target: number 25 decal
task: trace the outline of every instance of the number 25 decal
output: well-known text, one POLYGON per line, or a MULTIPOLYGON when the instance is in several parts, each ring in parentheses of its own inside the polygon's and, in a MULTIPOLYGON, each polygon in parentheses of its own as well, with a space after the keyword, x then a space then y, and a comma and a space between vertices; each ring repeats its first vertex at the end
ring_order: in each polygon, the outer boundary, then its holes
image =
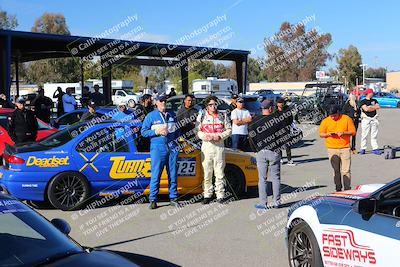
POLYGON ((194 161, 179 161, 178 164, 178 175, 181 176, 195 176, 196 172, 196 162, 194 161))

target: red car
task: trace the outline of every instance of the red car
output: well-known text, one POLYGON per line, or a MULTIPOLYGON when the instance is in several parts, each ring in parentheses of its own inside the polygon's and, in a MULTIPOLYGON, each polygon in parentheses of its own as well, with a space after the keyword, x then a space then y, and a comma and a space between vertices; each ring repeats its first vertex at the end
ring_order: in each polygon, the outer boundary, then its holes
MULTIPOLYGON (((10 137, 7 131, 8 118, 14 110, 15 109, 4 108, 0 108, 0 157, 2 157, 4 149, 6 144, 14 145, 14 143, 10 137)), ((58 131, 58 130, 50 126, 46 123, 40 120, 40 119, 36 119, 38 120, 38 133, 36 141, 40 140, 58 131)))

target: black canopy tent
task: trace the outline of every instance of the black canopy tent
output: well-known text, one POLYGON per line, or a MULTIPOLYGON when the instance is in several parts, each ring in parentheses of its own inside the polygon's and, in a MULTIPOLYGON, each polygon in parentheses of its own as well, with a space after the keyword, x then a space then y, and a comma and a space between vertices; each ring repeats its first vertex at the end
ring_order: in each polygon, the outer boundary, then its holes
MULTIPOLYGON (((247 62, 249 51, 180 45, 143 42, 139 42, 128 40, 107 39, 92 37, 71 36, 17 31, 0 30, 0 93, 4 93, 9 101, 10 97, 11 77, 11 64, 15 63, 17 92, 19 88, 18 73, 18 67, 19 63, 43 59, 56 58, 74 57, 78 59, 90 59, 94 56, 98 56, 101 58, 103 87, 103 91, 106 97, 108 103, 111 101, 111 77, 112 65, 119 64, 128 64, 154 66, 170 66, 180 68, 183 93, 187 93, 189 88, 188 79, 188 62, 192 60, 204 59, 233 61, 236 65, 236 74, 239 92, 245 92, 245 86, 247 82, 247 62)), ((83 74, 81 79, 83 83, 83 74)))

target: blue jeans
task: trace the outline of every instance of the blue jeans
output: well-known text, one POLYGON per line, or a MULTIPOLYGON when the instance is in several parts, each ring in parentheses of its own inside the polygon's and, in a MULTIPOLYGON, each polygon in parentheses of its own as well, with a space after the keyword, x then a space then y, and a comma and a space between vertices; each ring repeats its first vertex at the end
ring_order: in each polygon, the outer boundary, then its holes
POLYGON ((244 150, 244 144, 246 143, 247 135, 238 134, 234 134, 231 136, 232 140, 232 148, 235 149, 239 149, 244 150))
POLYGON ((177 164, 179 152, 178 150, 168 148, 167 145, 155 144, 151 144, 150 154, 151 158, 151 173, 150 190, 149 201, 157 201, 159 191, 160 181, 161 175, 165 166, 167 170, 169 190, 169 195, 170 199, 176 198, 178 197, 177 186, 177 164))

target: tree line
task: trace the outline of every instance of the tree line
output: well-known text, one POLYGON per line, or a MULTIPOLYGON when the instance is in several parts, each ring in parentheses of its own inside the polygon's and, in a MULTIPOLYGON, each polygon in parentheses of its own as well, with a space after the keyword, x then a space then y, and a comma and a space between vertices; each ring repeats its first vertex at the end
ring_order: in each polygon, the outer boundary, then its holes
MULTIPOLYGON (((334 56, 327 52, 332 42, 332 36, 328 33, 321 33, 315 28, 307 30, 305 25, 295 25, 285 21, 273 37, 277 38, 265 38, 263 45, 265 57, 249 57, 248 64, 248 83, 264 81, 277 82, 286 82, 309 81, 315 80, 315 72, 326 67, 328 60, 336 60, 337 66, 329 70, 329 75, 336 77, 338 81, 346 82, 349 87, 356 85, 357 79, 361 84, 362 78, 362 58, 357 48, 351 44, 348 48, 342 48, 334 56)), ((20 68, 20 79, 27 83, 35 83, 40 85, 46 82, 76 82, 81 80, 81 69, 80 62, 73 58, 56 58, 24 63, 20 68)), ((119 65, 112 68, 112 79, 125 79, 134 81, 136 89, 148 87, 155 88, 165 80, 169 80, 177 85, 177 92, 181 91, 180 70, 175 68, 119 65), (148 85, 144 77, 148 77, 148 85)), ((203 79, 211 76, 215 77, 236 79, 235 64, 228 65, 206 60, 189 62, 189 86, 194 79, 203 79)), ((71 35, 64 14, 45 13, 37 19, 31 29, 32 32, 48 33, 66 35, 71 35)), ((15 29, 18 25, 18 21, 15 15, 11 15, 0 9, 0 29, 15 29)), ((100 79, 101 75, 99 66, 100 62, 98 61, 87 65, 84 69, 84 79, 100 79)), ((366 77, 377 78, 385 78, 386 68, 368 68, 365 73, 366 77)))

